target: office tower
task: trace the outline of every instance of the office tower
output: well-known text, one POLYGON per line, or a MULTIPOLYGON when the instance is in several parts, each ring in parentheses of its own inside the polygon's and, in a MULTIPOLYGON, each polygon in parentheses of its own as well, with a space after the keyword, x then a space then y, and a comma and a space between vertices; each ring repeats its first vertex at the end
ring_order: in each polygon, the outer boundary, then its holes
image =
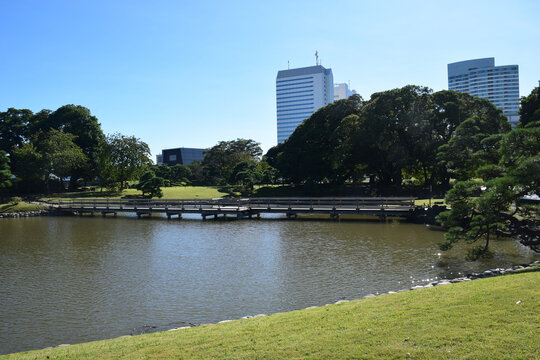
POLYGON ((518 112, 519 110, 519 72, 518 65, 511 65, 495 66, 495 62, 494 58, 477 59, 464 61, 448 64, 448 89, 452 90, 469 93, 469 94, 490 100, 495 106, 502 110, 504 115, 507 116, 509 121, 514 124, 519 120, 518 112))
POLYGON ((340 83, 338 84, 334 84, 334 101, 350 98, 349 97, 354 94, 358 93, 354 90, 349 89, 349 87, 347 83, 340 83))
POLYGON ((332 70, 327 69, 320 65, 315 66, 279 71, 277 75, 276 84, 277 120, 277 137, 278 143, 285 141, 295 129, 301 123, 318 109, 334 101, 334 90, 332 70))

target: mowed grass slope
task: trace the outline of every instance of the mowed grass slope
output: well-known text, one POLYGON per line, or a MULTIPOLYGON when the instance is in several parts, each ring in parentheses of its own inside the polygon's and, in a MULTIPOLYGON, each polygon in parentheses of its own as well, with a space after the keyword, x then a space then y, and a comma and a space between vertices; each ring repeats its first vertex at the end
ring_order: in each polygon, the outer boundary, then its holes
POLYGON ((358 359, 408 359, 540 359, 540 343, 537 338, 540 333, 540 268, 536 267, 521 273, 382 296, 333 305, 211 325, 206 325, 188 329, 101 341, 58 348, 7 355, 7 359, 209 359, 219 358, 242 359, 358 359))
POLYGON ((22 212, 39 211, 44 209, 44 206, 39 205, 20 201, 16 204, 10 203, 12 202, 4 203, 0 204, 0 213, 11 213, 22 212))

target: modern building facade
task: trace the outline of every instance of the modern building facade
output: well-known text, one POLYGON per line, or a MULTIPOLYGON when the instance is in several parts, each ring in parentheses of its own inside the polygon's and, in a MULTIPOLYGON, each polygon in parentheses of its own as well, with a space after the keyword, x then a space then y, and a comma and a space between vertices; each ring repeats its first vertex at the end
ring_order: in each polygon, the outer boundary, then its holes
POLYGON ((308 67, 278 71, 276 82, 277 122, 277 137, 278 143, 285 141, 304 120, 309 117, 317 110, 334 101, 334 92, 333 75, 331 69, 327 69, 320 65, 308 67))
POLYGON ((206 149, 194 148, 186 148, 182 147, 180 148, 168 149, 162 150, 162 162, 170 166, 173 166, 177 164, 188 165, 194 161, 201 161, 204 157, 204 153, 202 152, 206 149))
POLYGON ((495 66, 495 62, 494 58, 477 59, 464 61, 448 64, 448 89, 452 90, 469 93, 469 94, 490 100, 495 106, 502 110, 504 115, 507 116, 511 123, 517 122, 519 107, 519 70, 518 65, 511 65, 495 66))
POLYGON ((358 93, 354 90, 349 89, 349 87, 347 83, 341 83, 337 84, 334 84, 334 101, 336 101, 349 98, 352 94, 356 94, 358 93))

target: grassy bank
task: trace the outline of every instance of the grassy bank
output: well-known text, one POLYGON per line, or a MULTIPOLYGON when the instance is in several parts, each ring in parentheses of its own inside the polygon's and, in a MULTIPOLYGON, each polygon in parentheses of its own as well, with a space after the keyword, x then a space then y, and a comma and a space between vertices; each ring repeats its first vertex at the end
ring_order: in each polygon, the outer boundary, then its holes
POLYGON ((33 204, 24 202, 21 201, 16 204, 10 203, 0 203, 0 213, 14 213, 23 212, 38 211, 43 209, 44 207, 40 205, 33 204))
POLYGON ((538 336, 540 332, 540 312, 538 307, 540 296, 540 268, 536 267, 521 273, 382 296, 322 307, 173 331, 87 343, 65 347, 8 355, 6 359, 153 359, 214 358, 277 359, 305 358, 324 359, 362 358, 369 359, 387 358, 460 359, 500 359, 505 358, 540 359, 538 336))

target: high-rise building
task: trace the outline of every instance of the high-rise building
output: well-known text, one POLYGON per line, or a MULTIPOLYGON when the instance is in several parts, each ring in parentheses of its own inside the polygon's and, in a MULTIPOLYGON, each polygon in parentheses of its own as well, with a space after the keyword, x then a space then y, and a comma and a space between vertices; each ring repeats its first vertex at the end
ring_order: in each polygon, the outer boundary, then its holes
POLYGON ((331 69, 327 69, 320 65, 308 67, 279 71, 277 75, 276 84, 277 120, 277 137, 278 143, 285 141, 294 131, 298 125, 320 108, 334 101, 334 92, 333 75, 331 69))
POLYGON ((503 111, 503 113, 511 123, 516 123, 519 119, 518 113, 519 109, 519 70, 518 65, 511 65, 495 66, 495 62, 494 58, 477 59, 464 61, 448 64, 448 89, 452 90, 469 93, 469 94, 490 100, 494 105, 503 111))
POLYGON ((334 101, 350 98, 349 97, 354 94, 358 93, 354 90, 349 89, 349 87, 347 83, 341 83, 337 84, 334 84, 334 101))

